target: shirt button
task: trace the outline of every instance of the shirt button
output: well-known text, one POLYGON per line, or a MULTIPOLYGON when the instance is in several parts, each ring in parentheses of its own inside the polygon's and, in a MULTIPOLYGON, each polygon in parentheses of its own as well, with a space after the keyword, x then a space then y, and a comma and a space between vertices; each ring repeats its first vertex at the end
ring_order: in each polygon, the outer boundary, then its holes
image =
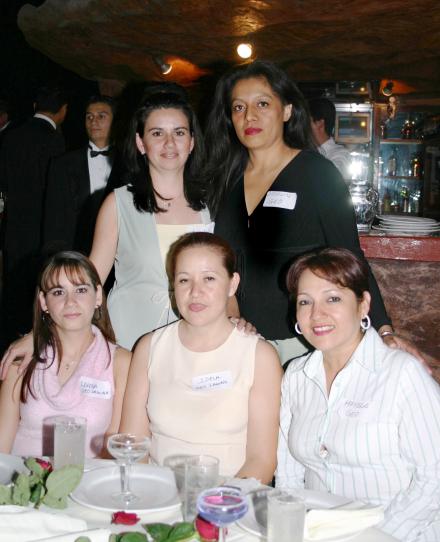
POLYGON ((319 456, 323 459, 327 458, 329 454, 329 453, 327 449, 324 445, 321 445, 319 453, 319 456))

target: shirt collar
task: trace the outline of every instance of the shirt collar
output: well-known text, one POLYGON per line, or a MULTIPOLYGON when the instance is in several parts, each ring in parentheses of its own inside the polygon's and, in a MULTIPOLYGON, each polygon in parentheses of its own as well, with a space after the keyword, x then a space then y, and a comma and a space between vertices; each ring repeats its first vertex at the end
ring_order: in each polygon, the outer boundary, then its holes
POLYGON ((89 142, 89 146, 92 150, 99 151, 104 151, 108 150, 110 146, 108 145, 102 148, 97 147, 90 139, 89 142))
POLYGON ((320 144, 320 148, 326 151, 330 149, 336 145, 336 144, 333 137, 330 137, 329 139, 325 141, 321 146, 320 144))
POLYGON ((39 113, 35 113, 33 118, 37 118, 42 119, 50 123, 55 130, 57 129, 57 127, 54 121, 50 118, 43 114, 39 113))

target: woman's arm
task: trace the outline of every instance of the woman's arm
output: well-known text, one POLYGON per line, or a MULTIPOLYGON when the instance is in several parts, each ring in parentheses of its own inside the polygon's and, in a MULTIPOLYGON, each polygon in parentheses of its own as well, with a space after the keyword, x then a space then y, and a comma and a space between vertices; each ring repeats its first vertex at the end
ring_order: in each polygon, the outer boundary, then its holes
MULTIPOLYGON (((396 411, 401 414, 398 437, 400 455, 413 472, 409 487, 396 495, 385 510, 385 519, 378 527, 400 540, 418 540, 417 535, 431 524, 438 516, 440 505, 440 425, 438 413, 440 412, 440 389, 437 383, 429 376, 421 365, 412 362, 405 365, 400 372, 399 389, 396 401, 396 411)), ((426 540, 433 540, 439 537, 426 535, 426 540)))
POLYGON ((15 366, 10 367, 6 378, 0 387, 0 452, 6 453, 10 453, 12 449, 16 435, 20 417, 19 411, 20 403, 20 394, 22 378, 19 373, 19 368, 15 366))
POLYGON ((260 339, 257 343, 253 386, 250 391, 246 450, 246 459, 244 464, 236 475, 238 477, 254 477, 265 483, 271 483, 276 465, 276 452, 279 422, 280 393, 282 370, 278 356, 274 348, 267 342, 260 339))
POLYGON ((106 432, 104 446, 101 455, 104 457, 109 457, 106 448, 106 443, 109 436, 118 432, 121 419, 122 407, 127 380, 132 354, 127 350, 123 348, 117 348, 114 355, 113 371, 115 387, 112 409, 112 416, 110 424, 106 432))
POLYGON ((146 407, 149 391, 148 368, 150 345, 152 334, 148 334, 139 340, 134 351, 128 375, 127 383, 124 397, 120 427, 120 432, 127 432, 139 435, 149 436, 150 434, 146 407))
POLYGON ((292 421, 292 410, 290 388, 291 390, 291 380, 295 375, 292 370, 294 366, 289 366, 283 378, 281 389, 280 429, 279 432, 277 455, 276 486, 281 489, 293 489, 304 488, 305 467, 294 458, 289 450, 288 437, 292 421))
POLYGON ((92 248, 90 255, 90 259, 95 266, 101 279, 102 284, 104 284, 109 274, 114 262, 116 254, 118 238, 118 225, 116 201, 115 193, 110 193, 104 201, 99 211, 96 223, 92 248))

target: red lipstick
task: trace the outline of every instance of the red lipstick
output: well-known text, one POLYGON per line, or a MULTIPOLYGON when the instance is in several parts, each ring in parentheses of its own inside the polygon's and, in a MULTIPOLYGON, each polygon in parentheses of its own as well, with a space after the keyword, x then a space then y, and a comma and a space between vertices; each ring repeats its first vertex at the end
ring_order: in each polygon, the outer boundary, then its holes
POLYGON ((245 129, 245 135, 256 135, 263 131, 259 128, 250 127, 245 129))

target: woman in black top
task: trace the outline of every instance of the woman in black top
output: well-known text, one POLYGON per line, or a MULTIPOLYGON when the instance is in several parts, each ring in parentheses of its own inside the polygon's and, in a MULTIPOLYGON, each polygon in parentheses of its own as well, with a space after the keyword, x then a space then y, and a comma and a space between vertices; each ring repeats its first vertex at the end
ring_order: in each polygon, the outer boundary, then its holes
MULTIPOLYGON (((288 310, 288 298, 285 287, 285 273, 295 257, 314 248, 326 246, 345 247, 364 258, 359 242, 354 212, 348 190, 340 174, 333 164, 315 151, 306 103, 299 90, 286 74, 270 62, 257 61, 238 68, 222 77, 218 83, 206 133, 209 166, 213 183, 211 205, 216 215, 216 232, 227 240, 236 250, 242 283, 238 296, 239 312, 246 319, 254 323, 260 333, 266 338, 280 344, 287 340, 289 353, 286 357, 292 357, 292 352, 302 354, 302 348, 292 350, 293 319, 288 310)), ((370 290, 372 294, 371 317, 374 325, 390 346, 403 346, 404 342, 394 334, 376 282, 370 270, 370 290)))

